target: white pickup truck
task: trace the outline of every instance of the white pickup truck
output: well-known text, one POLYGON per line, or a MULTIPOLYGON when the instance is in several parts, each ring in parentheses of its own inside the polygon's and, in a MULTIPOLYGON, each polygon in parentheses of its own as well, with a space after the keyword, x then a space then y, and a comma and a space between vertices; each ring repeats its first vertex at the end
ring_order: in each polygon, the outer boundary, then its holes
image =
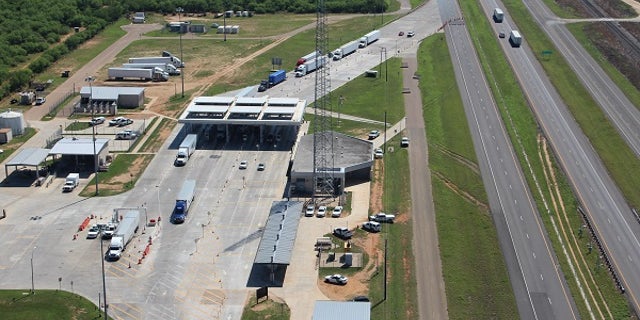
POLYGON ((375 215, 371 215, 369 218, 370 221, 373 221, 383 223, 393 223, 396 215, 383 213, 379 213, 375 215))

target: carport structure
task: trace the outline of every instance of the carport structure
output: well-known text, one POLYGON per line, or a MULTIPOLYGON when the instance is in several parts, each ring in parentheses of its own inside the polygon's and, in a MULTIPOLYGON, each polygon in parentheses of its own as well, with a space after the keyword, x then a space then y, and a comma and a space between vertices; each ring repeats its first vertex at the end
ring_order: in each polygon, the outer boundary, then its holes
POLYGON ((50 149, 36 148, 26 148, 22 150, 14 157, 5 164, 5 176, 8 177, 8 167, 14 167, 16 171, 18 167, 36 167, 36 178, 39 178, 39 172, 42 164, 50 154, 50 149))
POLYGON ((276 271, 283 269, 290 264, 294 245, 297 234, 298 225, 300 220, 303 202, 297 201, 274 201, 271 208, 260 243, 258 247, 255 259, 254 264, 266 267, 269 271, 269 279, 273 284, 276 271))

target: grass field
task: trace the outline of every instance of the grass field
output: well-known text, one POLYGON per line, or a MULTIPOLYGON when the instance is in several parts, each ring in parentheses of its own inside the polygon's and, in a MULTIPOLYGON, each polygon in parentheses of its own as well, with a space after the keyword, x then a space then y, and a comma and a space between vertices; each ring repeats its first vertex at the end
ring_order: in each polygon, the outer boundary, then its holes
POLYGON ((91 320, 100 319, 101 311, 97 309, 97 306, 88 300, 80 296, 68 292, 55 290, 36 290, 34 295, 30 295, 28 290, 2 290, 0 293, 0 314, 3 320, 49 319, 62 319, 91 320))

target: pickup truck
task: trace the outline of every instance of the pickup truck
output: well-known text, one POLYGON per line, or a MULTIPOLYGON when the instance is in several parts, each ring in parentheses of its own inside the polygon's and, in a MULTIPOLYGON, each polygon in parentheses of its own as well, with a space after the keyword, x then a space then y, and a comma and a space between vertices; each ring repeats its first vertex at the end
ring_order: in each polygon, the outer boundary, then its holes
POLYGON ((383 213, 379 213, 375 215, 371 215, 369 218, 370 221, 373 221, 383 223, 393 223, 396 215, 383 213))

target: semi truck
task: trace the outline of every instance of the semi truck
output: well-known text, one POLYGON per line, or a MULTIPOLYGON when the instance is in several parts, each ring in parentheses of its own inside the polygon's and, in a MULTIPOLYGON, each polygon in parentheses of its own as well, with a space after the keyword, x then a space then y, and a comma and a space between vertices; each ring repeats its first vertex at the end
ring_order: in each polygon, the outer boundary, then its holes
POLYGON ((172 214, 170 219, 174 224, 179 224, 184 222, 188 213, 190 206, 195 196, 195 192, 196 180, 186 180, 183 184, 182 188, 177 196, 175 206, 172 214))
POLYGON ((509 40, 511 44, 512 47, 520 47, 520 46, 522 43, 522 37, 518 31, 516 30, 512 30, 510 34, 509 40))
POLYGON ((188 134, 179 146, 175 161, 175 166, 180 166, 185 165, 195 150, 197 142, 197 134, 188 134))
POLYGON ((64 192, 70 192, 74 190, 79 184, 79 180, 80 178, 79 173, 69 173, 65 179, 65 183, 62 188, 63 193, 64 192))
POLYGON ((315 59, 315 58, 320 54, 316 51, 313 52, 308 54, 298 59, 296 64, 296 68, 304 63, 315 59))
POLYGON ((337 49, 333 52, 333 61, 337 61, 356 51, 359 45, 359 41, 353 41, 343 45, 343 46, 337 49))
POLYGON ((147 81, 151 80, 156 81, 168 81, 168 74, 160 69, 153 69, 131 68, 108 68, 108 75, 109 79, 114 80, 142 80, 147 81))
POLYGON ((120 259, 122 253, 140 227, 142 222, 141 215, 138 210, 129 210, 124 215, 122 219, 119 223, 112 237, 106 259, 110 261, 114 261, 120 259))
POLYGON ((273 70, 269 75, 268 79, 266 80, 262 80, 258 88, 258 92, 262 92, 286 80, 286 71, 284 70, 273 70))
POLYGON ((504 12, 499 8, 495 8, 493 12, 493 18, 494 22, 499 23, 503 22, 504 18, 504 12))
POLYGON ((374 30, 361 37, 359 41, 359 47, 362 48, 366 47, 380 38, 380 30, 374 30))
POLYGON ((129 58, 129 63, 168 63, 173 64, 176 68, 180 68, 184 67, 184 63, 178 58, 174 56, 161 56, 157 57, 139 57, 129 58))
POLYGON ((326 59, 328 59, 324 56, 320 56, 297 67, 295 73, 296 77, 301 77, 322 67, 326 64, 326 59))
POLYGON ((149 69, 153 69, 158 68, 167 73, 170 75, 180 75, 181 71, 172 64, 168 63, 126 63, 121 66, 124 68, 134 68, 149 69))

